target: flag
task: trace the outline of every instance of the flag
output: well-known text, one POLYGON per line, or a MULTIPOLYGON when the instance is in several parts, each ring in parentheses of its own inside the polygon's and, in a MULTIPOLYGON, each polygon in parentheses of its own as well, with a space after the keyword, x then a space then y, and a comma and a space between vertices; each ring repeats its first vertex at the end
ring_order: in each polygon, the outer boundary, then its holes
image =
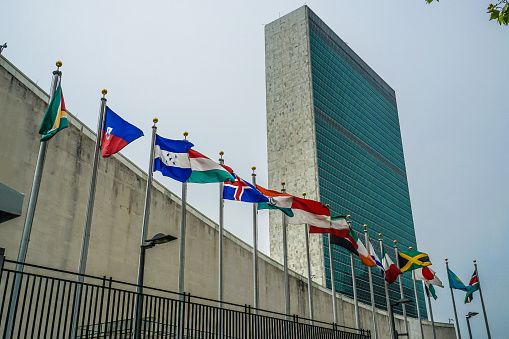
POLYGON ((466 294, 465 301, 465 303, 470 303, 473 299, 473 293, 479 289, 479 283, 478 279, 477 272, 475 269, 474 273, 473 273, 469 283, 469 289, 466 294))
POLYGON ((190 161, 192 172, 187 181, 191 183, 205 183, 224 182, 228 181, 234 183, 236 178, 232 175, 233 171, 227 166, 218 164, 202 154, 192 149, 189 149, 188 153, 190 161))
POLYGON ((258 203, 258 210, 265 209, 279 209, 288 216, 291 217, 294 215, 291 208, 293 200, 293 196, 288 194, 271 190, 266 189, 256 184, 256 188, 264 195, 268 198, 268 202, 262 202, 258 203))
POLYGON ((192 173, 191 164, 188 153, 193 144, 186 140, 174 140, 163 138, 156 134, 154 153, 154 171, 160 171, 162 175, 170 177, 181 182, 185 182, 192 173))
POLYGON ((368 248, 368 252, 372 258, 375 262, 377 267, 381 270, 381 274, 385 277, 385 271, 384 267, 375 250, 373 246, 369 240, 367 244, 368 248))
POLYGON ((407 251, 399 252, 399 269, 403 272, 418 269, 416 268, 432 265, 429 259, 428 254, 413 250, 407 251))
POLYGON ((461 280, 449 269, 447 269, 448 275, 449 284, 450 288, 457 289, 465 291, 467 291, 471 288, 466 286, 465 286, 461 280))
POLYGON ((329 228, 318 227, 310 224, 310 233, 329 233, 335 235, 339 237, 344 237, 348 236, 349 231, 349 227, 345 216, 331 216, 330 224, 329 228))
POLYGON ((388 283, 393 283, 402 272, 401 271, 392 261, 385 249, 383 247, 382 252, 383 257, 382 259, 382 263, 385 274, 385 279, 386 279, 388 283))
POLYGON ((124 120, 114 112, 110 108, 106 106, 105 119, 102 135, 102 156, 107 157, 118 152, 128 144, 144 135, 140 129, 124 120))
POLYGON ((425 281, 425 287, 426 293, 428 297, 432 297, 436 300, 437 298, 437 294, 436 296, 435 290, 433 286, 433 285, 428 282, 425 281))
POLYGON ((43 135, 40 141, 46 141, 50 139, 59 131, 63 129, 68 127, 68 121, 66 108, 60 82, 49 104, 44 116, 39 130, 39 134, 43 135))
POLYGON ((254 203, 267 202, 270 200, 259 191, 251 184, 243 180, 238 176, 234 173, 235 179, 235 183, 225 182, 223 188, 223 197, 224 199, 241 201, 254 203))
POLYGON ((377 265, 353 230, 350 228, 348 237, 338 237, 331 234, 330 240, 331 238, 331 244, 335 244, 343 247, 359 257, 362 263, 367 266, 376 267, 377 265))
POLYGON ((292 202, 292 206, 291 208, 294 215, 288 219, 288 224, 306 224, 321 228, 329 229, 331 227, 330 212, 328 208, 323 204, 319 202, 311 200, 299 198, 294 196, 292 202))
POLYGON ((438 286, 443 288, 444 287, 442 283, 433 270, 428 267, 423 267, 414 270, 413 272, 415 280, 421 280, 427 283, 438 286))

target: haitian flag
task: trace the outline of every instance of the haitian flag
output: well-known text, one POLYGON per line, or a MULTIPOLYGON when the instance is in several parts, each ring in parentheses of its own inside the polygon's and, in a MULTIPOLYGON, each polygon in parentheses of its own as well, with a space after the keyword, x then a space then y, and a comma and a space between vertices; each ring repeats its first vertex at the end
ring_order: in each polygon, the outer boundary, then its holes
POLYGON ((110 155, 118 152, 128 144, 144 135, 140 129, 124 120, 109 108, 106 105, 105 120, 102 133, 102 157, 109 157, 110 155))
POLYGON ((267 202, 270 200, 259 191, 251 184, 243 180, 235 174, 233 174, 235 178, 235 182, 224 182, 223 187, 223 197, 224 199, 255 203, 262 202, 267 202))

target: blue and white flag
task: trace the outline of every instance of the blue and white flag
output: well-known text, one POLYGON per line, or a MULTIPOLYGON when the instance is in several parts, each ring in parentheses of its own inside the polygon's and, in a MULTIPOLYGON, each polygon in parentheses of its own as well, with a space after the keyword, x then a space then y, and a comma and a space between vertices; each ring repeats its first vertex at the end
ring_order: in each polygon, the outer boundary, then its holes
POLYGON ((188 153, 189 149, 194 146, 192 143, 186 140, 174 140, 163 138, 156 134, 154 153, 154 171, 160 171, 162 175, 170 177, 180 182, 184 182, 188 179, 192 172, 191 165, 188 153))
POLYGON ((244 181, 238 176, 234 173, 235 179, 235 183, 228 182, 224 182, 223 191, 223 197, 224 199, 255 203, 262 202, 267 202, 270 200, 258 190, 254 186, 249 183, 244 181))

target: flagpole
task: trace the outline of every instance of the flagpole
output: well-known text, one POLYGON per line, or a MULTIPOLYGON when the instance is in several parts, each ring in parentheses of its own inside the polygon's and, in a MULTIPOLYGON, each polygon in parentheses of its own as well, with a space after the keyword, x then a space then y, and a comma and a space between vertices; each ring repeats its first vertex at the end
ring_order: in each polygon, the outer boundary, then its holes
MULTIPOLYGON (((307 264, 308 286, 308 292, 309 308, 309 312, 311 321, 310 324, 313 325, 313 320, 314 316, 313 311, 312 285, 311 272, 310 253, 309 244, 309 239, 310 235, 309 230, 309 225, 305 223, 305 234, 306 254, 307 264)), ((306 193, 307 192, 303 192, 302 194, 305 199, 306 193)))
MULTIPOLYGON (((395 328, 395 323, 393 327, 393 323, 395 320, 391 315, 391 305, 389 293, 388 289, 388 285, 387 281, 384 276, 384 286, 386 298, 388 316, 389 320, 389 328, 392 329, 390 328, 395 328)), ((380 256, 380 257, 382 261, 384 257, 383 248, 383 244, 382 233, 379 233, 380 256)), ((392 330, 391 333, 391 338, 394 339, 394 334, 392 330)))
MULTIPOLYGON (((224 183, 220 181, 219 188, 219 250, 219 266, 218 289, 219 311, 220 312, 219 325, 220 334, 219 337, 220 339, 224 338, 224 325, 223 302, 223 243, 224 221, 224 200, 223 195, 224 183)), ((222 158, 225 152, 221 151, 219 153, 220 157, 219 162, 220 165, 224 165, 224 159, 222 158)))
MULTIPOLYGON (((405 326, 405 329, 406 333, 409 333, 409 328, 407 319, 406 304, 402 304, 403 314, 405 326)), ((400 295, 401 299, 405 299, 402 281, 402 276, 400 273, 398 276, 399 283, 400 295)), ((396 261, 398 268, 401 267, 399 263, 399 256, 398 249, 397 240, 394 240, 394 247, 396 259, 396 261)))
POLYGON ((101 99, 101 107, 98 122, 94 156, 92 171, 92 175, 90 185, 87 206, 85 223, 81 249, 78 273, 78 282, 82 283, 84 280, 83 274, 85 273, 88 253, 89 242, 94 204, 97 176, 97 172, 99 160, 99 154, 101 146, 102 134, 107 99, 105 97, 107 90, 103 88, 102 92, 103 96, 101 99))
MULTIPOLYGON (((258 315, 259 301, 259 289, 258 266, 258 228, 257 207, 257 203, 253 203, 253 269, 254 291, 254 309, 255 307, 254 313, 258 315)), ((255 172, 256 168, 254 165, 252 168, 252 184, 256 189, 256 174, 255 172)))
MULTIPOLYGON (((372 276, 372 271, 370 266, 368 266, 368 273, 370 289, 370 294, 372 307, 372 311, 374 328, 374 335, 375 339, 378 339, 378 330, 376 314, 376 308, 374 296, 374 290, 372 276)), ((369 240, 370 242, 369 237, 367 229, 367 225, 366 224, 362 227, 364 227, 364 235, 366 246, 370 245, 369 240)))
MULTIPOLYGON (((421 334, 421 338, 425 339, 424 338, 424 335, 422 322, 420 308, 419 304, 418 293, 414 271, 412 271, 412 277, 414 288, 417 311, 417 315, 419 320, 421 334)), ((412 248, 413 247, 409 247, 410 252, 412 248)))
POLYGON ((430 295, 429 289, 425 284, 424 280, 423 283, 427 292, 427 296, 430 313, 430 317, 432 326, 433 334, 433 338, 436 339, 436 335, 434 319, 433 314, 430 295))
MULTIPOLYGON (((351 264, 352 282, 354 301, 355 316, 356 322, 356 328, 360 330, 359 311, 358 303, 357 290, 356 280, 355 267, 355 262, 354 258, 353 253, 350 253, 351 264)), ((349 228, 351 228, 351 221, 347 221, 349 228)), ((346 217, 349 218, 349 216, 346 217)))
MULTIPOLYGON (((179 260, 178 290, 180 304, 179 305, 178 318, 177 327, 176 325, 177 338, 183 338, 183 303, 185 301, 184 290, 184 281, 185 259, 186 218, 187 202, 187 183, 185 180, 182 184, 181 213, 180 237, 179 260)), ((185 140, 187 140, 188 133, 186 130, 183 134, 185 140)))
POLYGON ((137 296, 135 309, 134 322, 135 327, 134 338, 139 339, 141 338, 142 313, 143 305, 143 298, 142 294, 143 290, 144 273, 146 242, 148 230, 148 226, 150 211, 151 189, 152 185, 154 161, 154 148, 157 128, 156 125, 159 119, 155 118, 153 120, 151 146, 149 166, 146 189, 145 202, 143 220, 140 251, 137 284, 137 296))
MULTIPOLYGON (((335 277, 334 274, 333 257, 331 239, 331 235, 332 234, 328 233, 328 239, 329 261, 330 267, 331 281, 332 303, 333 310, 334 324, 338 324, 338 319, 336 301, 335 277)), ((329 204, 326 204, 326 207, 329 208, 329 204)))
MULTIPOLYGON (((36 165, 32 187, 28 204, 26 216, 17 260, 16 271, 18 272, 22 272, 24 268, 23 262, 25 262, 33 223, 40 185, 47 151, 47 140, 45 140, 40 142, 40 146, 36 165)), ((16 274, 12 296, 11 308, 9 312, 8 320, 6 326, 6 334, 5 338, 10 338, 12 331, 14 316, 14 311, 17 307, 20 286, 21 284, 21 275, 16 274)), ((58 70, 62 65, 61 61, 56 62, 57 69, 53 73, 50 89, 50 98, 49 102, 50 104, 57 86, 58 80, 62 73, 58 70)))
POLYGON ((491 339, 491 336, 489 328, 487 316, 483 299, 481 287, 477 266, 476 260, 473 260, 474 265, 475 269, 475 272, 477 276, 477 280, 479 285, 479 293, 484 316, 488 339, 491 339))
MULTIPOLYGON (((289 282, 288 261, 287 238, 287 227, 286 214, 282 212, 282 219, 283 251, 284 273, 285 295, 285 309, 286 319, 289 320, 290 308, 289 282)), ((286 192, 285 186, 285 182, 283 180, 281 183, 282 187, 281 192, 284 193, 286 192)))
MULTIPOLYGON (((452 287, 451 286, 450 281, 449 283, 450 289, 454 312, 456 324, 457 333, 458 335, 458 339, 461 339, 461 336, 459 324, 458 320, 457 313, 454 296, 452 287)), ((448 280, 449 278, 449 271, 448 260, 449 259, 445 258, 446 267, 448 275, 448 280)))
MULTIPOLYGON (((186 225, 186 220, 187 198, 187 182, 182 182, 182 195, 181 202, 182 200, 181 213, 180 241, 179 258, 179 273, 178 286, 179 300, 183 301, 184 285, 184 278, 185 256, 185 247, 186 225)), ((187 140, 188 133, 187 131, 183 133, 184 137, 184 140, 187 140)))

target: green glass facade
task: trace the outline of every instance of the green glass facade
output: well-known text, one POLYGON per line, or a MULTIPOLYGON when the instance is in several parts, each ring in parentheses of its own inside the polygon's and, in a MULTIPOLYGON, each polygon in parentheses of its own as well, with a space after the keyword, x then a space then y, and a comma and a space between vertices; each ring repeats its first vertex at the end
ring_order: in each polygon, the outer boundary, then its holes
MULTIPOLYGON (((370 68, 331 30, 309 9, 309 35, 312 81, 320 196, 321 202, 330 204, 332 214, 352 214, 352 228, 364 239, 362 224, 367 224, 374 248, 379 252, 378 233, 382 233, 387 251, 395 263, 393 240, 397 239, 401 249, 406 249, 410 246, 417 248, 410 201, 395 94, 393 90, 370 68)), ((350 257, 348 251, 334 245, 332 253, 337 292, 353 297, 350 257)), ((359 301, 370 304, 370 292, 368 280, 368 269, 356 258, 356 272, 359 301)), ((376 307, 386 310, 386 304, 383 280, 378 269, 373 269, 376 307)), ((405 297, 414 300, 414 289, 410 273, 404 273, 403 280, 405 297)), ((324 241, 325 271, 327 287, 331 288, 328 243, 326 235, 324 241)), ((399 284, 395 282, 389 286, 391 301, 400 299, 399 284)), ((422 317, 427 317, 422 286, 418 281, 419 299, 422 317)), ((408 316, 417 317, 416 308, 414 303, 407 306, 408 316)), ((395 312, 402 313, 400 308, 395 312)))

